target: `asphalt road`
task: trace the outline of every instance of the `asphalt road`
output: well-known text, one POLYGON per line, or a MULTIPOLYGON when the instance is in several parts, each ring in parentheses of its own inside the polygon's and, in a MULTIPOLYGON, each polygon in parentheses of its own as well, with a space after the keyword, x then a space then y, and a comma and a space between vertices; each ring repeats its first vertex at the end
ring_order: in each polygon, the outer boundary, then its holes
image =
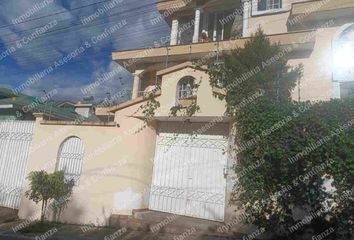
POLYGON ((35 238, 24 237, 20 236, 4 235, 0 234, 0 239, 3 240, 32 240, 35 238))

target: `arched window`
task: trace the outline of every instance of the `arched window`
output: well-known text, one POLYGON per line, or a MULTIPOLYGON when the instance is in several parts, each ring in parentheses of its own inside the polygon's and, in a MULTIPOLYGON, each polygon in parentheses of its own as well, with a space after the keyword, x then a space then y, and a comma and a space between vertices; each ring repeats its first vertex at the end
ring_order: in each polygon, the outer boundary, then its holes
POLYGON ((58 156, 58 161, 57 170, 63 170, 65 174, 65 180, 69 181, 73 180, 76 186, 77 184, 78 186, 81 173, 82 165, 84 154, 84 146, 81 139, 77 137, 71 137, 64 140, 59 149, 58 156))
POLYGON ((194 78, 189 76, 183 78, 178 82, 177 89, 177 98, 180 99, 184 99, 189 98, 193 96, 194 84, 194 78))
POLYGON ((339 89, 340 97, 354 96, 354 24, 346 25, 342 27, 342 28, 334 39, 333 46, 333 75, 334 81, 339 83, 339 89))

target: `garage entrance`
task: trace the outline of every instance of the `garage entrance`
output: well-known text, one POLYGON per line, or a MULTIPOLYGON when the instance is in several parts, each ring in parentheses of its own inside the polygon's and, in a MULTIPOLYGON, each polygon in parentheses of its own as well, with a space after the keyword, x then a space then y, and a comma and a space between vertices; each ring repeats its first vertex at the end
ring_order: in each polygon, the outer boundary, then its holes
POLYGON ((213 127, 214 131, 208 131, 200 134, 203 124, 194 124, 188 123, 187 130, 185 124, 181 124, 161 123, 158 132, 154 162, 154 167, 149 207, 153 210, 188 216, 217 221, 224 221, 226 180, 224 174, 224 169, 227 164, 227 155, 225 152, 228 143, 227 134, 227 125, 223 124, 213 127))

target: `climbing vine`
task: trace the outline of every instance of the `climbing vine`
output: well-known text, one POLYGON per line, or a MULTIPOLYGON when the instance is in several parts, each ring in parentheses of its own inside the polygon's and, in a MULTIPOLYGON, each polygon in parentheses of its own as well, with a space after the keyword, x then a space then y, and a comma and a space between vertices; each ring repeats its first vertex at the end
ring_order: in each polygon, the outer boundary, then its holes
POLYGON ((144 123, 147 125, 152 121, 154 120, 155 113, 158 108, 160 108, 160 102, 156 100, 156 97, 155 92, 150 92, 143 96, 147 99, 146 104, 141 105, 140 109, 141 109, 144 116, 144 123))
MULTIPOLYGON (((153 122, 156 112, 161 106, 160 102, 156 99, 156 91, 151 91, 153 92, 146 93, 144 96, 145 100, 146 98, 146 103, 140 106, 139 110, 138 111, 140 110, 144 116, 144 127, 146 127, 152 120, 153 122)), ((178 103, 174 106, 170 108, 170 113, 169 115, 174 117, 178 116, 185 117, 191 117, 195 115, 196 113, 200 111, 200 108, 197 102, 196 96, 194 96, 190 98, 185 99, 191 102, 186 106, 179 103, 178 103)), ((196 93, 200 85, 201 81, 197 82, 199 83, 195 83, 192 87, 196 93)))
POLYGON ((330 228, 336 229, 327 239, 353 239, 354 193, 353 189, 354 175, 354 129, 354 98, 315 103, 305 102, 293 102, 291 95, 297 81, 302 75, 302 65, 292 67, 288 65, 289 53, 293 50, 281 48, 278 44, 273 46, 261 30, 245 44, 244 48, 235 50, 231 55, 225 56, 223 65, 210 65, 211 86, 216 86, 222 78, 226 94, 225 99, 228 113, 235 118, 235 141, 233 149, 238 161, 234 168, 236 175, 231 203, 248 215, 247 222, 262 227, 280 239, 308 239, 303 236, 310 230, 315 237, 330 228), (337 190, 333 193, 326 191, 323 185, 328 180, 332 180, 332 186, 337 190), (304 223, 303 218, 295 216, 300 212, 304 216, 317 215, 304 223), (260 88, 263 93, 252 100, 248 101, 260 88))

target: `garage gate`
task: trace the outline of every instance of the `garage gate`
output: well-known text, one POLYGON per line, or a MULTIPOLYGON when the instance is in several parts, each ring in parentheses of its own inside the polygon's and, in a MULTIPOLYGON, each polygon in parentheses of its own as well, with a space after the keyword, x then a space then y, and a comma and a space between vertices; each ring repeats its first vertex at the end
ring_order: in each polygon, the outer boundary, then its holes
POLYGON ((162 123, 159 129, 156 146, 152 184, 149 204, 149 208, 153 210, 188 216, 217 221, 224 221, 226 180, 224 174, 224 169, 227 164, 227 155, 225 151, 228 142, 227 135, 227 125, 222 130, 210 131, 204 134, 191 134, 194 130, 201 129, 202 124, 179 124, 171 129, 171 123, 162 123), (180 133, 181 129, 185 129, 185 132, 180 133))

